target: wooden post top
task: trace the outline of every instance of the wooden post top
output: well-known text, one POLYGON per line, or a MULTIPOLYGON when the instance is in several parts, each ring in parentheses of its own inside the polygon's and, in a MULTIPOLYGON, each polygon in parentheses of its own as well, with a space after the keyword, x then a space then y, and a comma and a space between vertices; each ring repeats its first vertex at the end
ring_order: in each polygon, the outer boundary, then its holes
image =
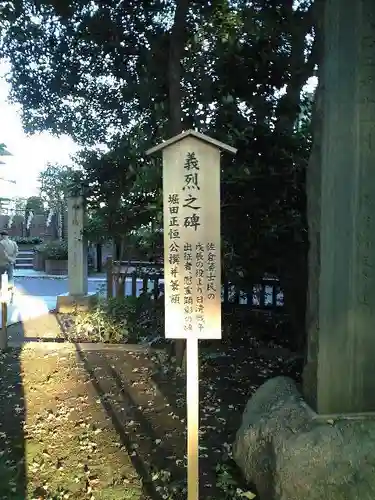
POLYGON ((206 135, 193 130, 187 130, 165 141, 158 145, 153 147, 146 151, 146 155, 150 155, 162 150, 173 145, 182 140, 188 137, 193 137, 206 143, 218 148, 219 149, 233 154, 237 154, 237 149, 224 143, 210 137, 206 135))

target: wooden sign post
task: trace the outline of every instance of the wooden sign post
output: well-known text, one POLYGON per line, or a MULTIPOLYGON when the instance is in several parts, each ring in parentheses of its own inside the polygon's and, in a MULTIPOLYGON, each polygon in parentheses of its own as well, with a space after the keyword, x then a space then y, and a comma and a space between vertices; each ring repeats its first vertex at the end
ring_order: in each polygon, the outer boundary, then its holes
POLYGON ((199 500, 199 468, 198 464, 199 450, 198 444, 199 430, 199 382, 198 339, 221 339, 221 262, 220 209, 220 150, 226 151, 236 154, 236 149, 195 131, 186 131, 149 150, 145 154, 152 154, 158 151, 163 151, 164 256, 165 320, 165 336, 169 339, 186 339, 187 376, 187 416, 188 500, 199 500))

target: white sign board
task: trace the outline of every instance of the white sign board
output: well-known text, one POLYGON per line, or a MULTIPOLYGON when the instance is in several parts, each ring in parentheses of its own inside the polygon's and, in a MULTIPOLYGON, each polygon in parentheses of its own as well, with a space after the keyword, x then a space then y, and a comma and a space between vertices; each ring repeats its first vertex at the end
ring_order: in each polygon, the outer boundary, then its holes
POLYGON ((149 151, 163 150, 163 191, 164 213, 164 271, 165 293, 165 337, 171 339, 184 339, 193 337, 200 339, 221 339, 221 270, 220 205, 220 149, 225 149, 235 153, 234 149, 195 132, 186 132, 149 151))

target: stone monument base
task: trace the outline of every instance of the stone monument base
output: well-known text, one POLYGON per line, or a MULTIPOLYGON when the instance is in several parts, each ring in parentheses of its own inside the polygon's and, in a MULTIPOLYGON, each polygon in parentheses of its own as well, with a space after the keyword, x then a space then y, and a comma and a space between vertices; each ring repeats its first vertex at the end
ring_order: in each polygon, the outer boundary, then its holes
POLYGON ((237 434, 234 446, 234 458, 249 483, 255 484, 259 500, 323 500, 375 500, 375 414, 321 416, 317 414, 306 404, 293 381, 286 377, 277 377, 264 383, 249 401, 243 416, 242 424, 237 434))
POLYGON ((87 311, 96 305, 97 301, 97 295, 95 294, 77 295, 75 296, 67 294, 57 296, 56 311, 63 314, 72 313, 78 311, 87 311))

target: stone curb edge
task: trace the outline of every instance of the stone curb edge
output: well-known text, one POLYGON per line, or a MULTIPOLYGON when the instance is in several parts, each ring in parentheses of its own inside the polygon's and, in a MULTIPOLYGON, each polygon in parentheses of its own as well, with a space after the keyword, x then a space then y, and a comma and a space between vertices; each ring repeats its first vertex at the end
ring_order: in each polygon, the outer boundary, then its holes
POLYGON ((46 349, 57 349, 55 350, 69 349, 77 351, 91 351, 95 350, 108 351, 121 351, 125 352, 152 353, 162 352, 164 350, 148 346, 133 344, 114 344, 100 343, 84 342, 80 343, 70 342, 62 338, 58 338, 53 341, 49 340, 45 341, 39 338, 26 338, 21 341, 16 341, 8 340, 8 348, 16 348, 21 347, 24 349, 33 349, 37 348, 46 349))

